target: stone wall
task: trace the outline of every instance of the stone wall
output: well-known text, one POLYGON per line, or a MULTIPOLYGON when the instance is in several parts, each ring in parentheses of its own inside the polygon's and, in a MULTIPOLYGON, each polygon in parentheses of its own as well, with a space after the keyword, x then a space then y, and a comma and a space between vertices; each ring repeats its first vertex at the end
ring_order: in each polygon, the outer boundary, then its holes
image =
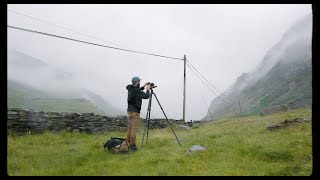
MULTIPOLYGON (((26 110, 15 108, 11 108, 13 109, 8 109, 7 114, 8 115, 7 126, 8 130, 16 133, 20 133, 24 134, 29 133, 40 133, 46 131, 50 131, 57 132, 63 130, 71 132, 80 131, 78 132, 94 133, 98 133, 114 131, 126 131, 128 121, 127 116, 121 116, 111 117, 98 115, 91 113, 75 113, 53 112, 47 112, 31 110, 26 110)), ((155 119, 150 121, 150 129, 157 128, 164 128, 168 126, 166 119, 155 119)), ((183 121, 177 121, 172 119, 168 121, 175 123, 183 124, 183 121)), ((144 123, 144 120, 141 122, 144 123)))

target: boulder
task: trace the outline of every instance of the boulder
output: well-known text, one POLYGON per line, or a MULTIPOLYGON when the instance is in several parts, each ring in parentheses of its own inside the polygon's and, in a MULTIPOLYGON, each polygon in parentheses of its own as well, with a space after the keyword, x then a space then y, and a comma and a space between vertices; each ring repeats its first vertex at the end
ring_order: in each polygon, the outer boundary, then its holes
POLYGON ((191 129, 189 126, 181 125, 178 126, 180 127, 187 130, 191 129))
POLYGON ((187 150, 187 155, 189 155, 194 154, 194 153, 199 151, 202 152, 206 150, 206 148, 202 146, 198 145, 195 145, 191 147, 187 150))

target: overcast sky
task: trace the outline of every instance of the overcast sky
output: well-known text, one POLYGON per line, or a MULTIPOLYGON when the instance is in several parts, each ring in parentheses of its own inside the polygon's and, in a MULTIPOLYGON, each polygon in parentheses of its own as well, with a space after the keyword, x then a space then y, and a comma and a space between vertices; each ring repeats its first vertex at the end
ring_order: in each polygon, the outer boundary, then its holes
MULTIPOLYGON (((33 5, 8 5, 8 9, 23 13, 83 33, 97 37, 113 43, 112 44, 87 37, 12 13, 8 11, 8 25, 17 26, 107 45, 115 46, 181 58, 186 54, 188 60, 214 85, 221 91, 225 90, 244 72, 249 72, 261 61, 268 50, 280 40, 284 32, 299 18, 312 12, 310 4, 282 5, 228 5, 202 5, 198 4, 184 5, 50 5, 33 5)), ((82 84, 105 98, 116 107, 126 110, 126 100, 127 96, 126 85, 130 84, 132 76, 138 76, 142 78, 142 83, 149 81, 153 82, 158 86, 155 91, 165 112, 169 118, 182 119, 183 83, 183 65, 182 61, 142 55, 78 43, 15 30, 8 28, 8 48, 15 49, 40 59, 51 65, 72 73, 80 77, 82 84)), ((209 106, 215 95, 193 77, 189 69, 187 69, 187 79, 186 120, 201 119, 207 112, 208 106, 204 104, 202 95, 209 106)), ((151 117, 164 117, 157 103, 153 101, 151 117)), ((147 108, 147 100, 145 100, 142 109, 143 118, 147 108)))

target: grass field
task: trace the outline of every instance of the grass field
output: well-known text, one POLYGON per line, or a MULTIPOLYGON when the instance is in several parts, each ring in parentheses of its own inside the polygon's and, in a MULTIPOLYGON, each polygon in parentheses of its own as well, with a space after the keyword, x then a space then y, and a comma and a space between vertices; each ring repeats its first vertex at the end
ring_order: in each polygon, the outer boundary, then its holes
POLYGON ((311 122, 293 125, 285 129, 272 132, 268 131, 266 127, 292 117, 304 117, 311 118, 311 108, 306 108, 265 116, 251 116, 239 118, 223 119, 196 127, 189 130, 174 129, 182 144, 180 148, 170 128, 164 129, 150 130, 148 143, 141 149, 142 130, 141 128, 138 137, 138 151, 115 155, 105 152, 102 145, 111 137, 125 137, 125 132, 112 132, 96 135, 80 133, 47 133, 36 135, 15 136, 8 135, 8 175, 15 175, 97 175, 172 175, 182 176, 197 175, 276 175, 312 175, 312 145, 311 122), (206 151, 192 155, 186 155, 187 148, 197 144, 207 147, 206 151))

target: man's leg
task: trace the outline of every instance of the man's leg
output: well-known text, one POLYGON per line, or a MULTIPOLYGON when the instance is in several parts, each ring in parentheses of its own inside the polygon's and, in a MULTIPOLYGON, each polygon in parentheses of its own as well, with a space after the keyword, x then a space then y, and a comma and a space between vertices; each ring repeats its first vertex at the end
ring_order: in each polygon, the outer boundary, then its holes
POLYGON ((133 112, 131 121, 131 130, 130 134, 131 132, 130 139, 130 145, 136 145, 136 136, 138 132, 138 130, 140 123, 140 114, 136 112, 133 112))
POLYGON ((126 138, 130 145, 131 143, 131 138, 132 124, 132 119, 133 117, 132 112, 128 112, 128 118, 129 116, 128 121, 128 127, 127 134, 127 138, 126 138))

